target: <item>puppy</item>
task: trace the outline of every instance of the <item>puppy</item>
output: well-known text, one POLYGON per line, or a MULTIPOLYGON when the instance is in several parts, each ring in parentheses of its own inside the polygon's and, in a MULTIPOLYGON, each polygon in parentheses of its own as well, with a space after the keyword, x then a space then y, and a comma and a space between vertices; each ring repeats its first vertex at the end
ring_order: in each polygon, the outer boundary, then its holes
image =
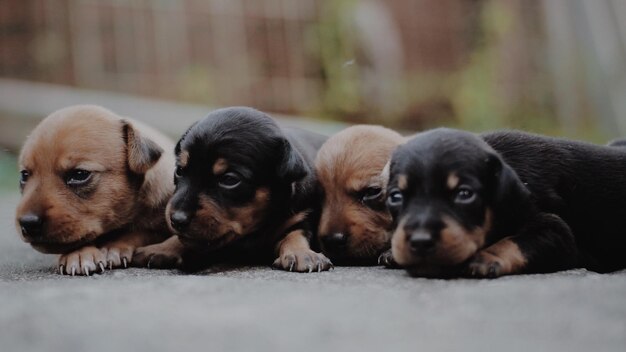
POLYGON ((32 132, 25 142, 19 158, 21 176, 20 183, 22 197, 16 212, 16 226, 24 241, 42 253, 60 253, 59 270, 62 274, 85 275, 110 268, 127 267, 131 260, 134 248, 161 241, 169 236, 164 214, 165 206, 174 188, 171 176, 174 169, 173 142, 159 133, 137 122, 119 116, 99 106, 79 105, 58 110, 43 120, 32 132))
POLYGON ((438 129, 419 134, 396 150, 392 157, 387 201, 397 225, 392 238, 392 250, 395 261, 415 275, 430 276, 466 275, 480 278, 522 273, 538 273, 580 267, 600 272, 609 272, 626 267, 626 238, 622 219, 626 211, 626 154, 620 149, 517 132, 497 132, 480 136, 456 130, 438 129))
POLYGON ((378 257, 391 266, 390 237, 392 220, 385 204, 385 194, 388 175, 383 173, 383 169, 390 159, 392 151, 405 140, 401 135, 391 130, 378 126, 358 125, 347 128, 328 139, 320 149, 315 162, 316 171, 324 193, 324 200, 318 234, 323 253, 330 257, 335 264, 375 264, 378 257))
POLYGON ((135 258, 138 265, 154 267, 178 267, 192 271, 220 261, 274 262, 274 266, 289 271, 306 272, 328 270, 332 264, 328 258, 312 250, 309 243, 319 218, 319 189, 313 167, 313 161, 319 148, 326 138, 320 135, 296 129, 282 129, 267 115, 251 108, 235 107, 217 110, 195 124, 182 136, 175 149, 177 161, 175 176, 176 190, 167 207, 168 224, 177 235, 161 244, 139 249, 135 258))

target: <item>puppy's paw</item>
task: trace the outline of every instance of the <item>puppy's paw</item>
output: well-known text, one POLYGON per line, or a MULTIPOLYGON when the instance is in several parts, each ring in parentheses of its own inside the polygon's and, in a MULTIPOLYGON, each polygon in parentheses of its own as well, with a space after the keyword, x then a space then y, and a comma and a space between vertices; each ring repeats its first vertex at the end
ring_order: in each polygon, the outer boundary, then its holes
POLYGON ((92 246, 87 246, 70 253, 59 256, 59 272, 63 275, 84 275, 88 276, 96 272, 100 273, 104 272, 105 268, 106 255, 104 251, 92 246))
POLYGON ((272 267, 288 271, 305 272, 310 273, 314 271, 320 272, 322 271, 326 271, 334 267, 331 261, 324 255, 320 253, 317 253, 309 249, 304 249, 300 250, 297 250, 285 252, 276 259, 272 267))
POLYGON ((162 269, 173 268, 181 268, 183 261, 182 257, 179 252, 173 251, 168 247, 161 244, 155 244, 136 249, 132 262, 133 266, 162 269))
POLYGON ((391 250, 388 250, 384 252, 378 257, 378 265, 382 265, 386 267, 387 268, 400 268, 400 267, 395 261, 392 254, 391 250))
POLYGON ((135 249, 133 246, 125 244, 111 244, 102 248, 106 256, 106 262, 107 268, 111 269, 116 268, 128 268, 131 262, 133 257, 133 253, 135 249))
POLYGON ((477 278, 495 278, 504 275, 503 264, 502 259, 492 254, 483 251, 477 254, 468 264, 465 272, 468 277, 477 278))

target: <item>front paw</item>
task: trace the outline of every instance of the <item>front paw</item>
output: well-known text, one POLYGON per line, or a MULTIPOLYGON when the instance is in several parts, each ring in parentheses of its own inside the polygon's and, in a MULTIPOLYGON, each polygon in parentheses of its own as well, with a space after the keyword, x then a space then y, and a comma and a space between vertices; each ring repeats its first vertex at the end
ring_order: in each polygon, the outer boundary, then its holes
POLYGON ((178 253, 171 250, 161 244, 155 244, 136 249, 133 259, 133 265, 140 267, 164 269, 175 268, 181 268, 183 261, 182 256, 178 253))
POLYGON ((392 252, 391 250, 388 250, 384 252, 378 257, 378 265, 382 265, 386 267, 387 268, 392 268, 396 269, 401 267, 396 263, 396 262, 393 257, 392 252))
POLYGON ((63 275, 84 275, 88 276, 95 272, 103 273, 105 269, 106 256, 106 252, 93 246, 87 246, 70 253, 59 256, 59 272, 63 275))
POLYGON ((133 258, 134 246, 129 245, 125 244, 113 244, 109 246, 105 246, 101 249, 106 253, 106 264, 109 269, 118 268, 128 268, 133 258))
POLYGON ((334 267, 331 261, 324 255, 320 253, 317 253, 309 249, 305 249, 301 250, 289 251, 280 255, 273 263, 273 267, 276 268, 288 271, 302 272, 306 272, 310 273, 314 271, 320 272, 322 271, 326 271, 334 267))
POLYGON ((496 278, 504 275, 503 268, 502 260, 498 257, 494 255, 484 252, 480 252, 469 262, 465 271, 466 276, 473 278, 496 278))

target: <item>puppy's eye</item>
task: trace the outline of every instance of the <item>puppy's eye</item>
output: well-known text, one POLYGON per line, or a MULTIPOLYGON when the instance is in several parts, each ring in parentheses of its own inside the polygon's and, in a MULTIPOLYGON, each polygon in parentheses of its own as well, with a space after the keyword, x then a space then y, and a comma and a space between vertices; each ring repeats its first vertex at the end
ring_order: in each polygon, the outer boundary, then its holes
POLYGON ((241 177, 237 174, 233 172, 229 172, 220 177, 218 182, 219 186, 225 189, 233 189, 237 187, 241 184, 241 177))
POLYGON ((178 178, 182 177, 183 171, 182 167, 178 166, 177 166, 175 170, 175 177, 178 178))
POLYGON ((73 169, 68 172, 65 177, 65 181, 67 185, 72 186, 80 186, 85 184, 89 182, 91 178, 92 174, 91 172, 86 170, 80 169, 73 169))
POLYGON ((472 188, 468 186, 462 185, 456 190, 455 201, 457 203, 462 204, 466 204, 470 203, 474 201, 476 197, 476 194, 472 188))
POLYGON ((30 173, 26 170, 21 170, 20 173, 20 186, 22 186, 23 187, 26 183, 27 182, 30 175, 30 173))
POLYGON ((370 202, 376 200, 380 198, 382 194, 382 188, 378 187, 368 187, 361 191, 360 193, 360 197, 362 202, 370 202))
POLYGON ((399 190, 395 189, 390 192, 387 198, 387 203, 389 207, 396 207, 402 205, 403 201, 403 196, 402 194, 399 190))

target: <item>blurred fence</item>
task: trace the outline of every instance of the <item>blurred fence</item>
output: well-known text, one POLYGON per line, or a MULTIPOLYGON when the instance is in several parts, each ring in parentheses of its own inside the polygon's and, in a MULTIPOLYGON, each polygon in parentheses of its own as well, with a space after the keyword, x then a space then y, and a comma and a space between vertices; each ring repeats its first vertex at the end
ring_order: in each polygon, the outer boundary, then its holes
POLYGON ((333 117, 353 122, 373 122, 412 129, 449 122, 473 129, 516 127, 574 135, 607 135, 626 134, 626 3, 620 0, 385 0, 0 0, 0 76, 127 93, 213 105, 250 105, 266 111, 333 117))

